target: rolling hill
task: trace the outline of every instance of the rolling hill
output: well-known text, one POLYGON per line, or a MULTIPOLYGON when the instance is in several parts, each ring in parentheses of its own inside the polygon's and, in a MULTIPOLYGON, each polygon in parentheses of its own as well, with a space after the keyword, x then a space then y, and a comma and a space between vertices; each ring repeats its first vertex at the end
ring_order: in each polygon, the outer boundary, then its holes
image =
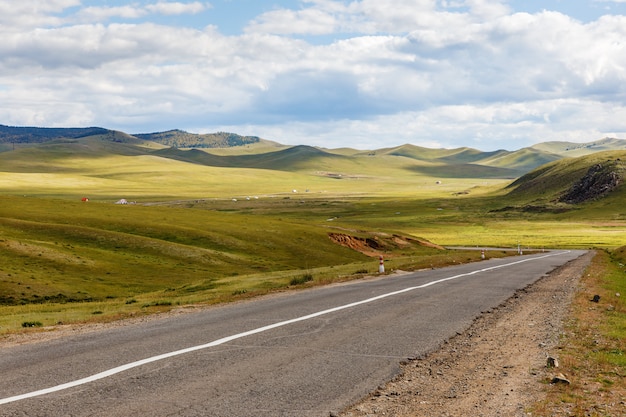
POLYGON ((546 142, 537 144, 532 146, 533 149, 544 152, 548 152, 560 155, 564 157, 575 157, 582 156, 601 151, 616 150, 626 150, 626 140, 607 137, 596 141, 585 143, 560 142, 546 142))
POLYGON ((303 145, 299 145, 275 151, 261 153, 257 154, 239 155, 217 155, 196 149, 183 150, 175 148, 161 149, 153 154, 166 158, 209 166, 237 168, 246 168, 269 169, 287 171, 302 169, 312 165, 318 165, 323 164, 322 160, 348 160, 349 157, 333 154, 317 148, 303 145))
POLYGON ((164 132, 146 133, 130 135, 126 133, 98 127, 78 128, 51 128, 29 127, 13 127, 0 124, 0 143, 43 143, 60 139, 73 139, 99 135, 110 135, 112 140, 120 141, 122 137, 139 139, 145 141, 159 143, 165 146, 183 148, 211 148, 239 146, 261 142, 261 138, 250 136, 241 136, 233 133, 221 132, 210 134, 194 134, 179 130, 173 130, 164 132))
POLYGON ((609 196, 623 195, 626 190, 623 183, 626 176, 626 150, 624 151, 603 151, 575 158, 566 158, 549 163, 522 176, 507 187, 509 201, 522 201, 535 207, 562 207, 566 205, 574 205, 599 200, 609 196))
MULTIPOLYGON (((431 149, 408 144, 395 147, 364 151, 342 148, 336 150, 319 148, 304 145, 286 146, 254 136, 243 136, 232 133, 194 134, 179 130, 131 135, 126 133, 97 127, 81 128, 57 128, 13 127, 0 125, 0 160, 6 158, 5 169, 20 164, 18 156, 31 161, 43 161, 44 165, 54 164, 58 158, 85 155, 92 157, 102 157, 112 155, 135 156, 150 156, 210 167, 259 169, 283 171, 318 172, 338 178, 367 175, 368 170, 396 169, 418 175, 446 178, 466 178, 515 179, 545 164, 565 158, 592 154, 600 151, 626 149, 626 140, 607 138, 590 143, 548 142, 513 151, 502 150, 487 152, 465 147, 453 149, 431 149), (2 153, 15 152, 11 157, 2 153)), ((24 170, 28 163, 23 162, 21 166, 24 170)))

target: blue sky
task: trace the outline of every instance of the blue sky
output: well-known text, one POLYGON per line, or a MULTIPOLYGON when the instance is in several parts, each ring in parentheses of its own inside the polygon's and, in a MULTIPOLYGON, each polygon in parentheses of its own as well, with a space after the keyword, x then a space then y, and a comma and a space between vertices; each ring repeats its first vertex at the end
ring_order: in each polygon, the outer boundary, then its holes
POLYGON ((546 10, 557 11, 583 22, 591 22, 606 14, 626 14, 626 1, 595 0, 586 1, 574 0, 515 0, 508 2, 514 11, 522 12, 537 13, 546 10))
MULTIPOLYGON (((205 2, 180 2, 189 4, 198 3, 205 6, 202 11, 191 14, 184 14, 177 19, 171 15, 159 17, 153 15, 130 19, 116 18, 111 21, 157 21, 161 23, 192 27, 200 29, 208 25, 216 25, 221 33, 229 35, 240 35, 248 23, 264 13, 279 9, 301 10, 306 8, 307 3, 299 0, 215 0, 205 2)), ((584 22, 592 21, 607 13, 614 14, 623 14, 626 10, 626 2, 604 1, 550 0, 512 0, 505 3, 515 12, 537 13, 546 10, 555 10, 584 22)), ((132 2, 124 0, 86 0, 79 3, 84 7, 96 7, 111 8, 122 7, 130 5, 145 6, 159 2, 145 0, 132 2)), ((80 9, 80 5, 65 10, 65 16, 80 9)), ((467 9, 459 4, 458 10, 467 9)), ((463 2, 448 1, 451 4, 463 2)))
POLYGON ((537 1, 505 0, 177 0, 20 0, 0 0, 0 125, 58 127, 99 126, 137 134, 178 128, 197 133, 224 131, 257 136, 287 144, 373 149, 410 143, 422 146, 450 148, 468 146, 483 150, 516 149, 546 141, 590 142, 607 136, 626 138, 626 0, 559 0, 537 1))

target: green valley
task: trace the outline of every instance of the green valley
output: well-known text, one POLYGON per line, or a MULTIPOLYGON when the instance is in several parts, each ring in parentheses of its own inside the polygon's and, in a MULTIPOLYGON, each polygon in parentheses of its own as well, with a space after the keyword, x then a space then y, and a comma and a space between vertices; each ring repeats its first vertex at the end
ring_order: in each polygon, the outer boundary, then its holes
POLYGON ((0 333, 21 331, 21 326, 109 320, 170 309, 185 305, 224 302, 271 292, 358 278, 377 273, 378 256, 384 256, 388 272, 480 260, 478 250, 446 250, 444 246, 501 247, 512 249, 489 252, 489 256, 510 256, 518 246, 538 250, 555 247, 616 249, 624 245, 623 234, 626 223, 624 178, 626 155, 624 141, 604 140, 581 146, 548 143, 517 151, 482 152, 471 149, 428 149, 410 145, 367 151, 282 145, 254 137, 239 137, 233 134, 195 135, 180 131, 135 136, 96 128, 87 131, 0 129, 0 264, 0 333))

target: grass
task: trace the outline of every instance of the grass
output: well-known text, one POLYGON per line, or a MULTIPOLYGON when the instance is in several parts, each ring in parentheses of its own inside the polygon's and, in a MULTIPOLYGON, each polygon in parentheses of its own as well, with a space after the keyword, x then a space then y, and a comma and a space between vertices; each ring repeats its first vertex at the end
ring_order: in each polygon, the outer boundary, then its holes
MULTIPOLYGON (((254 209, 224 210, 227 201, 217 204, 200 203, 194 208, 182 208, 178 205, 125 206, 40 198, 6 197, 0 197, 0 292, 4 306, 0 308, 0 333, 19 331, 21 322, 39 321, 45 326, 64 323, 104 321, 170 309, 189 304, 211 304, 259 295, 303 285, 320 285, 362 277, 367 270, 376 271, 378 260, 332 242, 327 234, 331 231, 378 239, 382 232, 348 231, 327 222, 327 200, 310 200, 304 205, 299 201, 281 199, 263 202, 254 209)), ((387 271, 418 269, 478 260, 478 251, 452 252, 414 245, 396 246, 388 244, 380 249, 385 254, 387 271)), ((343 210, 359 210, 343 206, 343 210)))
POLYGON ((295 277, 290 280, 290 284, 291 286, 302 285, 307 283, 313 281, 313 275, 310 273, 306 273, 296 277, 295 277))
MULTIPOLYGON (((0 289, 5 307, 1 307, 0 333, 17 331, 23 321, 39 321, 46 325, 98 320, 104 321, 169 309, 189 304, 209 304, 246 298, 303 285, 320 285, 362 277, 365 270, 377 271, 378 260, 332 242, 328 236, 329 232, 342 232, 356 237, 376 239, 394 230, 400 234, 407 229, 413 231, 415 224, 407 221, 385 223, 382 218, 386 212, 406 209, 404 200, 352 198, 327 200, 309 197, 305 201, 290 199, 275 199, 259 202, 247 202, 236 210, 230 209, 227 201, 200 202, 185 209, 178 205, 123 206, 42 198, 0 197, 0 289), (337 218, 329 223, 329 216, 337 218)), ((478 251, 445 251, 426 247, 386 245, 379 249, 385 254, 387 271, 421 269, 480 260, 478 251)), ((508 255, 489 252, 488 257, 508 255)), ((420 237, 415 233, 408 233, 408 237, 420 237)))
POLYGON ((244 214, 159 207, 120 206, 38 199, 36 205, 24 198, 3 198, 0 213, 0 275, 2 296, 33 303, 35 298, 66 297, 69 301, 100 300, 106 297, 128 297, 166 287, 178 287, 200 277, 214 279, 229 276, 352 262, 365 259, 363 255, 334 245, 323 231, 315 227, 244 214), (316 242, 310 247, 303 245, 306 241, 316 242))
MULTIPOLYGON (((306 285, 316 285, 364 276, 354 271, 377 270, 376 260, 350 249, 336 245, 328 237, 328 233, 344 233, 363 238, 397 234, 448 245, 517 247, 616 247, 621 243, 622 219, 615 219, 614 202, 606 212, 594 206, 586 211, 593 214, 577 217, 569 213, 503 213, 495 210, 503 204, 493 185, 477 184, 464 194, 449 193, 450 189, 460 190, 466 183, 451 181, 447 192, 434 186, 422 197, 409 194, 402 183, 395 189, 396 197, 301 193, 232 202, 228 199, 178 200, 158 203, 122 206, 103 202, 84 203, 74 199, 64 199, 0 196, 0 302, 4 305, 0 319, 0 333, 19 331, 22 321, 40 321, 46 326, 61 322, 107 320, 171 308, 186 304, 223 302, 285 289, 305 271, 313 271, 315 279, 306 285), (164 293, 171 304, 160 303, 164 293), (58 308, 58 315, 50 311, 50 305, 58 308)), ((473 255, 425 248, 381 248, 385 253, 387 270, 410 270, 470 261, 473 255)))

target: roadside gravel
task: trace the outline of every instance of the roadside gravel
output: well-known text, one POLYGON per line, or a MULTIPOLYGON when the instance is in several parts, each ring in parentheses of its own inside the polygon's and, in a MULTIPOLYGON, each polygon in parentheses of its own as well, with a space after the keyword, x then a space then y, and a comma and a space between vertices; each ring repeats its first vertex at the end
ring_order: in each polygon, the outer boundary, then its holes
POLYGON ((486 312, 473 323, 469 329, 448 341, 437 351, 403 364, 401 374, 392 381, 381 387, 360 402, 338 414, 342 417, 391 416, 399 417, 406 416, 473 416, 478 417, 529 416, 529 406, 544 398, 544 384, 554 376, 555 370, 546 367, 547 357, 557 355, 556 348, 563 329, 563 323, 583 272, 593 257, 593 252, 589 252, 581 257, 555 270, 529 287, 519 291, 511 298, 495 309, 486 312))

